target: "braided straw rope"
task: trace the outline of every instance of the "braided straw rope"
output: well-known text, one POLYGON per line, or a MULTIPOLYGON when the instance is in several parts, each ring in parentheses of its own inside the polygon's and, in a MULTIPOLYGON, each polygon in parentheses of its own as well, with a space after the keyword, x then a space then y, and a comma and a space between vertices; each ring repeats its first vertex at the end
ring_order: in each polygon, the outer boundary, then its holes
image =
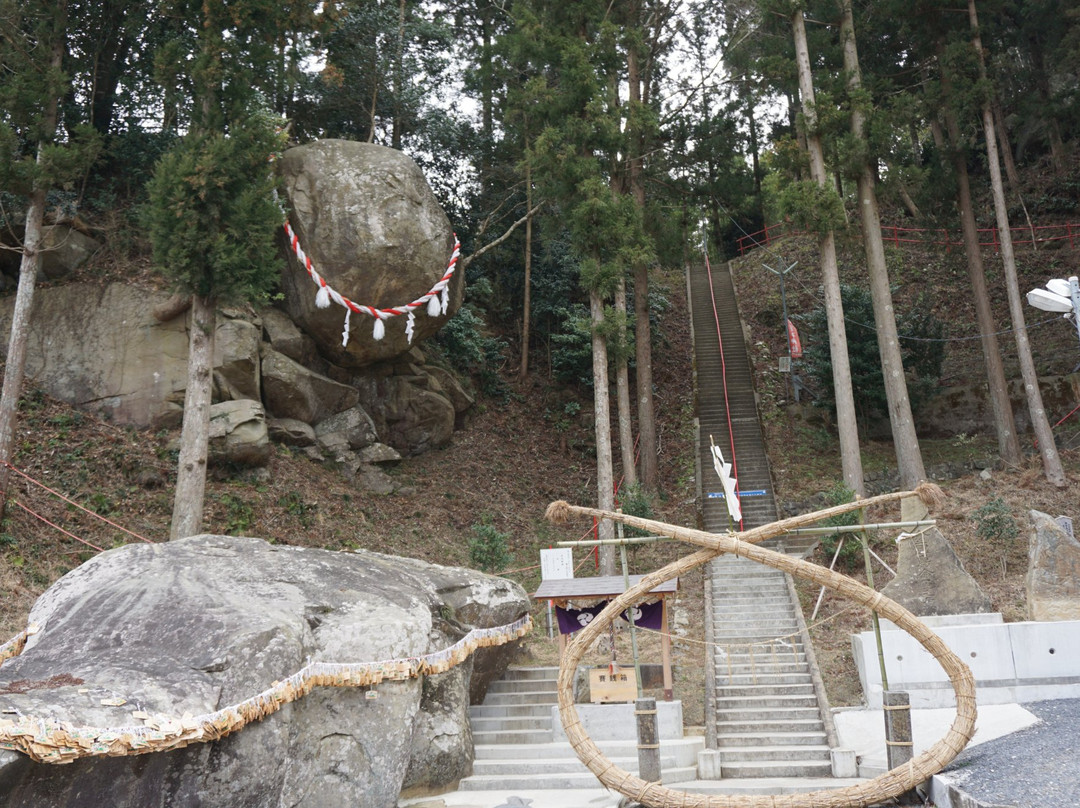
MULTIPOLYGON (((608 519, 704 547, 644 577, 641 581, 613 600, 569 643, 561 663, 557 684, 561 722, 576 754, 604 785, 653 808, 836 808, 870 805, 896 797, 940 771, 964 748, 974 733, 976 714, 975 683, 969 668, 918 618, 891 599, 840 573, 754 545, 759 542, 824 518, 912 496, 910 491, 878 496, 773 523, 738 534, 714 534, 613 512, 555 502, 548 509, 547 518, 557 522, 576 514, 608 519), (642 779, 618 767, 602 753, 583 728, 573 700, 573 675, 586 650, 620 613, 658 585, 703 564, 726 551, 829 588, 852 601, 868 607, 909 633, 937 659, 950 678, 957 698, 957 715, 945 737, 909 762, 867 782, 840 789, 785 795, 704 795, 681 792, 642 779)), ((938 487, 924 483, 915 492, 929 507, 940 503, 943 497, 938 487)))
MULTIPOLYGON (((474 628, 450 647, 420 656, 373 662, 351 663, 311 662, 290 677, 273 683, 269 688, 241 702, 198 716, 151 715, 141 710, 132 713, 132 717, 144 723, 113 727, 76 726, 70 722, 20 715, 14 720, 0 718, 0 748, 22 752, 38 762, 63 764, 82 757, 135 755, 184 747, 190 744, 217 740, 279 710, 282 706, 305 696, 317 686, 344 687, 372 687, 384 681, 402 681, 411 678, 442 673, 463 662, 477 649, 502 645, 522 637, 532 629, 531 617, 526 615, 513 623, 493 628, 474 628)), ((28 637, 39 630, 33 626, 0 647, 0 662, 21 653, 28 637)), ((121 706, 126 703, 123 699, 101 702, 106 706, 121 706)))

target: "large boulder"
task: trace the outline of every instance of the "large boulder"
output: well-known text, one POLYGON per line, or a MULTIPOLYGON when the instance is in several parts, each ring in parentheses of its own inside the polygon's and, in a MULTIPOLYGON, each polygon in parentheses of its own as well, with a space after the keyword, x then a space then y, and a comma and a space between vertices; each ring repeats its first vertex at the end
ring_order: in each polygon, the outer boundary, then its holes
POLYGON ((252 467, 261 467, 268 464, 273 452, 269 437, 264 410, 260 402, 248 399, 224 401, 210 407, 209 458, 212 463, 252 467))
MULTIPOLYGON (((528 596, 514 583, 480 573, 372 553, 346 553, 271 545, 259 539, 204 535, 157 545, 131 545, 101 554, 56 582, 36 603, 29 619, 42 627, 21 654, 0 667, 0 719, 21 714, 101 727, 137 726, 139 715, 198 716, 250 698, 313 662, 359 662, 416 657, 450 646, 471 627, 507 625, 528 611, 528 596)), ((321 687, 221 740, 132 757, 85 757, 65 766, 37 763, 19 754, 0 752, 0 806, 142 808, 149 805, 236 808, 240 806, 395 807, 402 787, 444 788, 470 771, 472 748, 467 712, 470 688, 481 698, 487 683, 506 667, 513 644, 479 649, 463 664, 424 680, 385 681, 370 689, 321 687)))
POLYGON ((358 394, 356 390, 315 372, 273 349, 265 348, 262 355, 262 380, 264 400, 268 411, 279 418, 290 418, 312 424, 355 406, 358 401, 358 394))
MULTIPOLYGON (((334 290, 357 304, 385 308, 407 304, 428 292, 443 277, 455 242, 450 224, 417 165, 403 153, 373 144, 336 140, 322 140, 287 150, 279 163, 290 207, 289 221, 316 270, 334 290)), ((341 344, 345 309, 336 303, 322 310, 316 306, 317 287, 290 249, 282 281, 286 309, 294 321, 315 340, 324 356, 341 367, 357 368, 399 355, 409 349, 404 315, 386 322, 384 339, 374 340, 372 317, 353 313, 347 347, 341 344)), ((416 310, 414 343, 432 336, 459 309, 464 293, 463 272, 455 272, 449 287, 449 305, 447 314, 429 318, 425 306, 416 310)))
POLYGON ((965 569, 952 547, 936 527, 926 527, 899 541, 896 577, 882 589, 882 593, 918 616, 985 613, 993 611, 990 599, 965 569))
POLYGON ((403 455, 418 455, 431 449, 444 446, 450 441, 455 425, 455 408, 447 397, 430 389, 427 375, 420 374, 415 376, 357 377, 354 381, 362 405, 370 414, 381 439, 403 455))
POLYGON ((1033 510, 1029 512, 1033 527, 1029 544, 1029 568, 1026 580, 1028 618, 1037 621, 1060 620, 1080 620, 1080 541, 1068 534, 1055 519, 1044 513, 1033 510))

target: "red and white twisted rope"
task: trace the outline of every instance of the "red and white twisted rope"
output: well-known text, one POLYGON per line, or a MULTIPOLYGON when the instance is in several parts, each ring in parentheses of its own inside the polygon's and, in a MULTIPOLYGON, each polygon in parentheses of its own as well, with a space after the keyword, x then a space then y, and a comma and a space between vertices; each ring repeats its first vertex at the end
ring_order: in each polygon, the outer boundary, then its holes
POLYGON ((286 218, 284 228, 290 246, 300 263, 319 288, 316 297, 316 306, 327 309, 332 301, 344 307, 346 311, 342 346, 348 346, 351 312, 362 313, 374 318, 373 338, 380 341, 385 334, 384 321, 396 316, 407 315, 406 336, 411 345, 415 326, 415 309, 426 305, 428 315, 433 318, 447 313, 449 302, 448 285, 455 272, 460 252, 460 243, 455 235, 455 244, 445 272, 439 281, 425 294, 406 304, 388 308, 379 308, 374 306, 355 303, 331 287, 315 268, 311 259, 302 248, 298 237, 286 218))

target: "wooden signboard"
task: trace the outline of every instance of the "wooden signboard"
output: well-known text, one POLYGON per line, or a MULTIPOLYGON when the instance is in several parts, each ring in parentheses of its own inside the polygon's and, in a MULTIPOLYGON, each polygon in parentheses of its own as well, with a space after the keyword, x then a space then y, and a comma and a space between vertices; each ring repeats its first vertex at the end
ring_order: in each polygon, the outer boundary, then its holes
POLYGON ((634 668, 604 667, 590 669, 590 702, 595 703, 622 703, 635 701, 638 696, 636 677, 634 668))

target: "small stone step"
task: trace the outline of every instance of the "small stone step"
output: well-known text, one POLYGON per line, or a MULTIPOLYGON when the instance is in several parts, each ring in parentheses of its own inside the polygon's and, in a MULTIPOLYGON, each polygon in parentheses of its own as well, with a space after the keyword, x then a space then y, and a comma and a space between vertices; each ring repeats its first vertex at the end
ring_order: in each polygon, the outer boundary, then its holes
POLYGON ((528 716, 524 717, 476 717, 470 719, 474 736, 479 733, 521 730, 525 731, 552 730, 552 719, 549 712, 547 717, 528 716))
POLYGON ((718 737, 718 745, 721 750, 743 747, 750 747, 759 748, 769 746, 775 743, 788 746, 803 745, 827 745, 827 738, 824 732, 788 732, 782 733, 748 732, 741 733, 727 732, 722 737, 718 737))
POLYGON ((509 680, 497 680, 489 684, 487 691, 487 696, 523 692, 548 692, 555 695, 557 688, 555 678, 525 678, 509 680))
POLYGON ((721 764, 724 768, 730 764, 757 763, 767 761, 810 761, 831 762, 830 748, 826 745, 786 745, 777 745, 726 747, 721 748, 721 764))
POLYGON ((559 668, 551 666, 545 666, 541 667, 508 667, 499 681, 503 682, 513 680, 549 679, 553 681, 557 679, 559 668))
POLYGON ((553 742, 553 733, 551 729, 544 730, 528 729, 506 730, 476 731, 474 728, 473 739, 475 745, 518 744, 541 744, 553 742))
POLYGON ((795 696, 805 696, 816 700, 812 682, 808 678, 807 682, 799 684, 786 683, 729 685, 718 686, 716 696, 730 699, 749 697, 778 696, 782 695, 795 696))
POLYGON ((812 684, 811 674, 807 671, 796 670, 790 673, 760 673, 752 674, 748 671, 731 675, 725 669, 716 671, 717 688, 738 687, 749 685, 795 685, 812 684))
MULTIPOLYGON (((596 788, 598 783, 596 776, 590 770, 582 773, 547 774, 507 776, 471 776, 460 780, 458 791, 486 791, 497 790, 510 792, 517 791, 560 789, 581 789, 596 788)), ((669 784, 692 781, 698 776, 696 766, 691 766, 662 770, 662 783, 669 784)))
POLYGON ((765 719, 754 716, 748 719, 724 720, 718 721, 718 737, 727 737, 731 735, 744 735, 748 733, 761 733, 774 736, 778 736, 788 732, 796 733, 819 732, 824 732, 824 725, 819 715, 805 718, 791 718, 765 719))
POLYGON ((552 705, 544 704, 504 705, 485 703, 481 705, 470 706, 469 713, 471 719, 484 718, 512 717, 517 718, 532 716, 546 718, 550 718, 552 705))
POLYGON ((741 722, 764 721, 781 723, 785 721, 808 720, 820 720, 819 708, 815 707, 775 707, 753 708, 729 708, 717 711, 718 721, 727 722, 741 722))
POLYGON ((721 768, 724 778, 734 778, 827 777, 831 775, 831 763, 827 761, 808 761, 792 760, 788 761, 763 761, 756 763, 737 763, 729 766, 722 764, 721 768))
POLYGON ((484 704, 495 705, 551 704, 557 703, 557 698, 553 693, 546 691, 522 691, 520 692, 496 693, 489 693, 484 700, 484 704))
POLYGON ((749 696, 729 696, 725 694, 718 694, 714 701, 718 710, 741 709, 785 708, 818 707, 812 688, 810 691, 796 694, 780 693, 771 693, 749 696))
MULTIPOLYGON (((473 776, 491 776, 514 777, 525 775, 555 775, 575 773, 585 773, 589 771, 577 756, 557 758, 537 758, 529 756, 515 759, 509 758, 477 759, 473 764, 473 776)), ((638 758, 634 756, 625 756, 615 757, 607 756, 610 761, 621 768, 636 773, 638 769, 638 758)), ((661 770, 665 771, 678 768, 674 757, 661 754, 661 770)))

